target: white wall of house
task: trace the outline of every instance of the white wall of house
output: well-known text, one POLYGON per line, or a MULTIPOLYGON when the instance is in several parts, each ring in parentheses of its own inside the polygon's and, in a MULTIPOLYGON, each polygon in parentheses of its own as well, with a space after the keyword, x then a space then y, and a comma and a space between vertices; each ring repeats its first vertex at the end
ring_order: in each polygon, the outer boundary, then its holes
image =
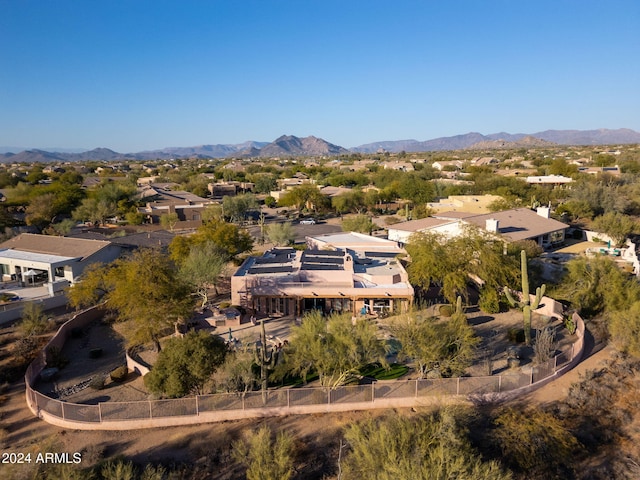
MULTIPOLYGON (((463 229, 461 222, 453 222, 419 231, 422 233, 431 233, 443 235, 448 238, 452 238, 461 234, 463 229)), ((404 245, 408 243, 411 235, 417 232, 394 229, 391 225, 388 230, 388 239, 394 241, 398 242, 404 245)))

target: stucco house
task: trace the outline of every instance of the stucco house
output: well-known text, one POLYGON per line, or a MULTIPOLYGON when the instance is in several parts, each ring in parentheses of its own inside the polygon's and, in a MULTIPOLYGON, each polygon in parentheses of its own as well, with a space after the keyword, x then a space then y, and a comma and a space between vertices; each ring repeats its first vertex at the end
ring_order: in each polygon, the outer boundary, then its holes
POLYGON ((0 270, 3 282, 17 281, 25 285, 40 283, 44 283, 49 286, 50 292, 61 290, 68 285, 75 283, 88 265, 97 262, 107 263, 116 259, 121 253, 121 247, 108 241, 83 239, 24 233, 0 244, 0 270))
MULTIPOLYGON (((348 245, 348 237, 331 241, 323 240, 325 249, 309 249, 302 251, 291 249, 271 249, 261 256, 248 258, 231 278, 232 303, 265 315, 291 315, 300 316, 307 311, 319 309, 324 313, 347 312, 355 316, 362 314, 383 314, 395 311, 406 311, 413 302, 414 291, 408 280, 407 272, 399 261, 395 258, 398 252, 397 247, 389 250, 387 245, 377 250, 374 244, 363 242, 362 238, 355 238, 355 243, 348 245), (332 243, 339 243, 342 247, 329 249, 332 243)), ((313 239, 307 242, 313 244, 313 239)))
POLYGON ((428 218, 395 224, 388 228, 388 239, 397 242, 402 245, 408 243, 411 235, 417 232, 441 234, 449 238, 463 234, 465 225, 472 225, 491 233, 497 234, 509 241, 530 240, 534 241, 543 248, 550 248, 565 241, 565 233, 569 226, 550 217, 550 209, 546 207, 539 207, 536 211, 526 208, 519 208, 484 214, 473 214, 461 212, 443 212, 428 218))

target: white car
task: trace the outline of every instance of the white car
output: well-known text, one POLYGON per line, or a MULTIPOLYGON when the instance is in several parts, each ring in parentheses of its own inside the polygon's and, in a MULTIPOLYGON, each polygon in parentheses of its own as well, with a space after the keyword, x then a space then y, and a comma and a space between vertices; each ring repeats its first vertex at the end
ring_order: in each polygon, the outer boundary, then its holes
POLYGON ((299 222, 300 224, 307 225, 311 225, 316 224, 316 221, 312 218, 307 218, 309 219, 304 219, 299 222))

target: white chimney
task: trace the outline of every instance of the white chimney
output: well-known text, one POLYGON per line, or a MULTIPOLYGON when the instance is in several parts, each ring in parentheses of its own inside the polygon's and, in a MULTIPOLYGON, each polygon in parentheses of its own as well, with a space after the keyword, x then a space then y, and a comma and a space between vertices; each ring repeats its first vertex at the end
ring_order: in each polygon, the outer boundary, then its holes
POLYGON ((548 207, 537 207, 536 212, 538 215, 544 218, 550 218, 550 207, 546 206, 548 207))
POLYGON ((491 218, 486 220, 486 225, 485 227, 488 232, 494 233, 498 233, 499 231, 499 220, 491 218))

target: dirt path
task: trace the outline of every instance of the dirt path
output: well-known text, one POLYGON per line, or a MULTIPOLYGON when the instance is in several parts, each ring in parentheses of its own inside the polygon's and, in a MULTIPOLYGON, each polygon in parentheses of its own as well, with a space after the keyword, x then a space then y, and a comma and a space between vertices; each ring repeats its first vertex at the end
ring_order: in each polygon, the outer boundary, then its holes
POLYGON ((542 405, 562 400, 567 397, 568 391, 572 384, 580 381, 582 376, 589 370, 594 370, 603 367, 616 351, 614 348, 608 345, 600 349, 598 345, 594 345, 593 338, 589 333, 586 338, 585 353, 580 363, 571 370, 556 380, 523 397, 518 397, 530 403, 534 403, 542 405))

